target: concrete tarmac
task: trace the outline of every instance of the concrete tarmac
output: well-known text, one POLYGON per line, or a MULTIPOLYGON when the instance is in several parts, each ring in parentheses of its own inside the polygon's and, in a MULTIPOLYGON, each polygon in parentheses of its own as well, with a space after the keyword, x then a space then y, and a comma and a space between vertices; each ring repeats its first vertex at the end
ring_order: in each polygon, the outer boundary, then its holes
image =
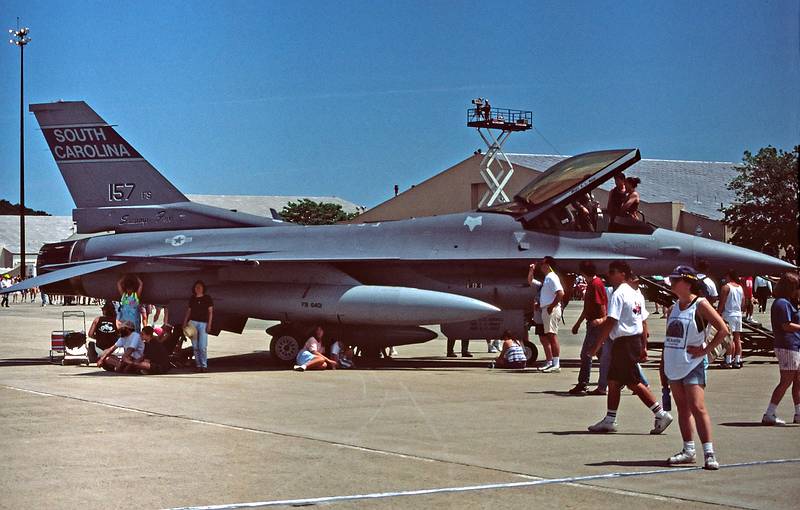
MULTIPOLYGON (((0 508, 163 508, 213 506, 223 508, 322 505, 334 508, 637 508, 711 507, 793 509, 800 503, 800 426, 762 427, 759 422, 779 374, 775 359, 762 356, 748 357, 744 370, 710 370, 707 399, 721 471, 669 468, 663 461, 682 447, 677 421, 661 436, 649 436, 653 414, 626 390, 619 411, 620 432, 609 435, 590 434, 585 428, 605 416, 605 397, 573 397, 565 392, 576 383, 581 336, 562 329, 562 370, 560 374, 486 369, 490 357, 484 342, 471 342, 472 359, 446 359, 443 337, 421 345, 399 347, 398 358, 358 370, 297 373, 269 365, 264 321, 250 321, 244 335, 225 334, 210 339, 210 373, 175 372, 161 376, 116 375, 92 367, 49 364, 47 357, 51 330, 61 329, 61 311, 84 309, 90 322, 100 307, 17 305, 0 312, 0 508)), ((661 395, 655 361, 644 366, 656 394, 661 395)), ((655 315, 650 321, 653 338, 663 336, 665 320, 655 315)), ((793 411, 790 393, 779 407, 779 415, 791 421, 793 411)), ((564 313, 570 328, 580 309, 575 302, 564 313)))

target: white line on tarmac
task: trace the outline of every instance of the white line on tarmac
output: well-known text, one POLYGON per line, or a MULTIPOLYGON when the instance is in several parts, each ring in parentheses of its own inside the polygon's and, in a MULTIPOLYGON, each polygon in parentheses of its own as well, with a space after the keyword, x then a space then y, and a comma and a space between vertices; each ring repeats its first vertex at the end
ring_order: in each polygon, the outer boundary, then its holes
MULTIPOLYGON (((631 472, 615 472, 602 474, 506 483, 499 483, 454 487, 348 495, 286 500, 278 500, 203 506, 177 507, 168 510, 232 510, 244 508, 251 508, 277 506, 300 506, 357 500, 381 499, 398 497, 467 492, 562 484, 566 485, 590 481, 659 475, 701 470, 703 467, 674 468, 631 472)), ((793 458, 737 463, 721 465, 721 469, 792 463, 800 463, 800 458, 793 458)))
MULTIPOLYGON (((518 482, 524 486, 557 483, 569 486, 648 499, 676 502, 686 502, 681 498, 671 497, 581 483, 588 480, 624 477, 684 471, 702 468, 672 468, 664 470, 627 473, 611 473, 603 475, 593 475, 589 478, 561 479, 549 479, 490 467, 382 450, 326 440, 312 437, 245 427, 157 412, 149 411, 72 396, 38 391, 7 385, 0 385, 4 388, 46 397, 57 397, 74 400, 107 408, 152 416, 180 419, 193 423, 244 432, 309 440, 323 442, 336 447, 424 462, 439 462, 495 471, 517 476, 534 482, 518 482)), ((313 504, 315 500, 288 500, 302 503, 272 502, 254 503, 201 507, 183 507, 190 510, 213 509, 221 510, 259 506, 272 506, 288 504, 313 504)), ((445 492, 461 492, 465 490, 483 490, 499 488, 515 487, 511 484, 502 484, 498 487, 491 486, 473 486, 465 488, 457 488, 434 489, 432 493, 445 492)), ((724 467, 736 467, 767 464, 800 462, 800 459, 784 459, 775 461, 757 461, 749 463, 728 465, 724 467)), ((329 502, 354 499, 376 499, 378 495, 334 496, 329 502)), ((381 493, 383 498, 412 495, 417 495, 417 491, 394 493, 381 493)), ((432 492, 420 492, 420 494, 427 494, 432 492)))

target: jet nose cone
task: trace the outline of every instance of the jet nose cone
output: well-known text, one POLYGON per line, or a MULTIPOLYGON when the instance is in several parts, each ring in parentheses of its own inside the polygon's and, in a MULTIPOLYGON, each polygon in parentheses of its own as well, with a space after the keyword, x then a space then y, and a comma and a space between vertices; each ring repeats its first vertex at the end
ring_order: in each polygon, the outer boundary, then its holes
POLYGON ((794 265, 782 260, 756 251, 712 240, 696 237, 694 241, 694 260, 703 259, 707 260, 714 273, 720 273, 726 270, 731 269, 743 274, 775 274, 796 269, 794 265))

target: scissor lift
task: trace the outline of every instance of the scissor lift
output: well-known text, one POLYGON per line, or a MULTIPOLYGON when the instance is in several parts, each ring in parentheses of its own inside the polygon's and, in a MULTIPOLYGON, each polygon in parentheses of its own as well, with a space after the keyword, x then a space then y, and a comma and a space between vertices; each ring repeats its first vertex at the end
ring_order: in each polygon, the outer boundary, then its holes
POLYGON ((504 152, 502 148, 511 133, 532 129, 532 111, 526 111, 492 107, 487 99, 479 98, 472 101, 474 107, 467 110, 467 126, 476 128, 487 147, 487 151, 481 162, 480 172, 489 189, 483 195, 478 205, 480 207, 492 206, 496 201, 507 202, 511 201, 504 190, 513 175, 514 169, 512 164, 504 152), (496 137, 493 130, 497 130, 501 133, 496 137))

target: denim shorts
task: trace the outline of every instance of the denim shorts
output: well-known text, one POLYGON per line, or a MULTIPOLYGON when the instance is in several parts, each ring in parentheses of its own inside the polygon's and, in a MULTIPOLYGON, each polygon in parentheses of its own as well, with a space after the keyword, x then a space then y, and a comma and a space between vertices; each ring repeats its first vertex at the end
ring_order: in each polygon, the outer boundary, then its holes
POLYGON ((706 374, 707 360, 705 359, 700 363, 685 376, 681 379, 675 380, 670 380, 670 383, 680 383, 684 385, 699 385, 705 387, 706 383, 706 374))

